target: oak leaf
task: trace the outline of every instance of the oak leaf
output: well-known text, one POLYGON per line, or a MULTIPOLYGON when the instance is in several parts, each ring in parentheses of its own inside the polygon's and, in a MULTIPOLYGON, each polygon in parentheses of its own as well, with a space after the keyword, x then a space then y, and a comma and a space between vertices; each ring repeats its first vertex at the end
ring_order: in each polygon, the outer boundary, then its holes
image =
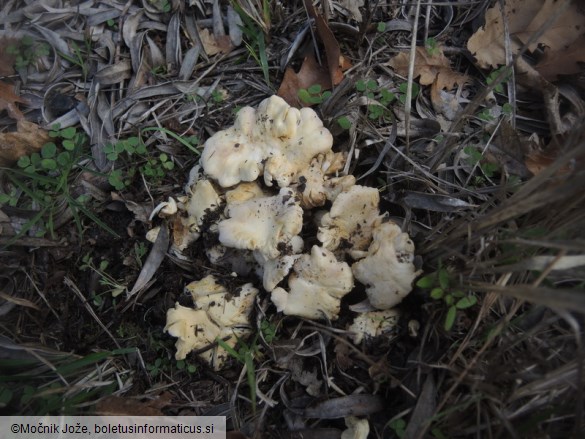
POLYGON ((323 44, 332 85, 337 85, 342 81, 344 76, 343 72, 351 67, 351 64, 347 58, 342 55, 339 44, 324 18, 319 14, 317 13, 313 4, 310 0, 304 0, 304 4, 310 17, 315 20, 318 35, 323 44))
POLYGON ((9 116, 16 120, 20 120, 24 119, 24 115, 21 112, 16 105, 16 103, 26 103, 26 101, 14 93, 14 87, 10 85, 0 81, 0 111, 7 110, 9 116))
MULTIPOLYGON (((485 25, 476 31, 469 40, 467 47, 475 56, 480 67, 487 69, 506 64, 504 22, 507 21, 512 54, 517 53, 547 21, 561 4, 556 0, 507 0, 502 14, 499 2, 485 13, 485 25)), ((572 74, 584 71, 581 64, 585 62, 585 52, 582 48, 585 40, 585 14, 578 0, 573 0, 566 10, 554 21, 538 39, 529 46, 529 50, 533 52, 539 49, 544 50, 544 54, 533 68, 549 81, 555 81, 559 74, 572 74)))
POLYGON ((99 401, 94 410, 95 414, 103 416, 164 416, 162 409, 172 403, 172 396, 169 392, 165 392, 153 399, 147 399, 143 400, 127 397, 111 395, 99 401))
POLYGON ((17 131, 13 132, 0 133, 0 167, 9 166, 15 162, 21 157, 39 151, 45 143, 49 142, 50 138, 47 132, 31 122, 22 119, 17 122, 17 131))
MULTIPOLYGON (((467 81, 467 77, 460 73, 453 71, 448 60, 439 47, 429 50, 424 47, 417 47, 414 68, 414 78, 420 77, 419 81, 421 85, 430 85, 434 83, 439 90, 444 89, 450 90, 459 85, 464 85, 467 81)), ((403 76, 408 76, 409 61, 410 55, 406 52, 401 52, 386 64, 391 67, 399 74, 403 76)))
POLYGON ((13 66, 16 58, 16 54, 12 53, 10 49, 16 47, 19 42, 17 38, 2 37, 0 40, 0 76, 9 76, 15 73, 13 66))
POLYGON ((312 54, 304 59, 302 66, 298 73, 294 71, 291 67, 287 67, 282 81, 277 94, 285 100, 290 105, 298 108, 307 104, 300 101, 298 95, 299 90, 308 88, 314 85, 320 85, 322 90, 327 90, 331 88, 331 81, 327 69, 319 65, 312 54))
POLYGON ((205 52, 209 57, 218 53, 226 53, 230 52, 233 47, 229 35, 216 36, 208 29, 204 28, 199 30, 199 35, 205 52))

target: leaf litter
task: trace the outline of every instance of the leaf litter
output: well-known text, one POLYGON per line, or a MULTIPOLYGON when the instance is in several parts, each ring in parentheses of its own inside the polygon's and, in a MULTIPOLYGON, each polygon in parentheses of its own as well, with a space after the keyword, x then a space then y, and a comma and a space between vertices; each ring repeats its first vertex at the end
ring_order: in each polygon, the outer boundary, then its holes
MULTIPOLYGON (((248 437, 274 437, 291 429, 311 436, 325 430, 339 435, 346 428, 342 418, 352 414, 369 419, 370 437, 433 436, 566 437, 578 430, 583 412, 579 393, 583 366, 580 346, 583 274, 583 113, 582 56, 582 10, 575 1, 549 26, 546 21, 554 12, 551 1, 505 2, 504 16, 488 1, 422 7, 420 35, 441 35, 431 44, 418 38, 413 76, 421 90, 413 97, 409 145, 405 141, 404 91, 413 15, 400 6, 370 2, 320 2, 328 10, 316 9, 311 2, 240 3, 257 31, 265 35, 269 82, 265 81, 258 47, 244 31, 241 44, 235 31, 241 24, 225 2, 192 0, 187 7, 179 2, 86 2, 72 7, 57 1, 29 4, 17 0, 4 4, 0 16, 0 37, 21 38, 25 35, 51 48, 34 54, 28 64, 3 71, 4 107, 0 115, 1 135, 22 137, 9 147, 11 161, 42 147, 55 121, 84 133, 90 139, 67 181, 70 198, 89 197, 93 216, 124 238, 114 238, 91 217, 63 220, 53 236, 36 236, 34 227, 13 246, 0 249, 0 271, 24 292, 16 298, 27 307, 5 307, 1 352, 52 347, 60 354, 99 355, 96 372, 82 367, 55 400, 10 381, 0 394, 5 408, 22 413, 89 411, 99 399, 115 393, 119 399, 106 407, 171 414, 226 413, 235 427, 248 437), (217 375, 191 357, 184 363, 172 362, 172 340, 162 334, 166 309, 183 298, 183 285, 215 271, 196 247, 183 258, 166 254, 167 240, 151 248, 143 234, 160 219, 148 220, 149 209, 177 192, 198 156, 164 131, 204 140, 233 121, 233 108, 256 104, 282 86, 291 98, 314 84, 333 92, 326 102, 315 106, 334 135, 336 147, 349 155, 347 171, 379 188, 388 213, 414 237, 425 276, 446 270, 450 289, 474 295, 478 304, 458 311, 450 331, 443 329, 448 308, 423 288, 417 288, 402 306, 398 333, 354 345, 344 329, 361 297, 351 297, 335 326, 280 316, 262 299, 257 306, 258 339, 242 340, 238 348, 252 355, 245 372, 238 360, 217 375), (131 137, 143 142, 149 154, 110 162, 105 151, 131 137), (308 25, 316 36, 305 34, 310 50, 294 52, 297 71, 278 71, 282 55, 290 53, 296 36, 308 25), (156 182, 137 168, 165 153, 175 167, 156 182), (124 190, 109 185, 108 174, 135 171, 124 190), (500 68, 527 43, 528 57, 519 58, 514 76, 500 68), (57 116, 46 109, 55 96, 66 101, 65 113, 57 116), (248 388, 254 386, 260 410, 253 412, 248 388), (121 288, 135 293, 128 299, 110 293, 121 288), (115 343, 135 350, 117 356, 115 343), (484 25, 478 29, 472 20, 486 16, 484 25), (51 89, 57 80, 74 86, 51 89), (63 298, 63 284, 76 294, 63 298)), ((16 185, 5 169, 0 179, 2 243, 39 214, 40 197, 24 204, 29 186, 16 185)), ((45 371, 55 357, 37 350, 45 371)), ((51 385, 31 372, 39 386, 51 385)), ((4 55, 3 67, 14 62, 4 55)), ((218 272, 228 282, 231 274, 218 272)))

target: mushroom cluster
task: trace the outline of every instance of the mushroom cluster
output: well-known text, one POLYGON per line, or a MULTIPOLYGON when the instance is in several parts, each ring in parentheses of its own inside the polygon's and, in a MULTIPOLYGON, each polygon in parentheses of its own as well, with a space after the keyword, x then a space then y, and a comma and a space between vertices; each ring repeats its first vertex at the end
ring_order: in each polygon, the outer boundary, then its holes
MULTIPOLYGON (((312 319, 337 320, 342 298, 350 292, 358 282, 364 286, 371 309, 387 310, 396 305, 410 292, 413 280, 419 274, 414 265, 414 245, 407 234, 380 212, 378 189, 357 185, 353 175, 340 175, 347 157, 332 150, 333 138, 313 110, 292 108, 281 98, 274 96, 262 101, 257 109, 246 107, 240 110, 232 127, 216 133, 205 142, 200 162, 201 168, 192 173, 195 177, 187 196, 167 202, 158 214, 168 217, 173 231, 173 252, 180 255, 188 245, 203 235, 206 254, 210 262, 237 276, 256 275, 280 313, 312 319), (175 209, 166 209, 174 203, 175 209)), ((168 311, 166 331, 178 338, 176 358, 181 360, 189 352, 213 343, 219 337, 234 341, 249 330, 247 323, 258 289, 249 283, 234 292, 219 284, 219 280, 209 276, 186 287, 193 295, 195 306, 192 310, 179 305, 168 311)), ((350 328, 361 332, 354 340, 362 340, 365 335, 375 336, 381 332, 380 325, 359 323, 350 328)), ((225 352, 217 348, 203 353, 203 358, 219 369, 225 359, 225 352)))

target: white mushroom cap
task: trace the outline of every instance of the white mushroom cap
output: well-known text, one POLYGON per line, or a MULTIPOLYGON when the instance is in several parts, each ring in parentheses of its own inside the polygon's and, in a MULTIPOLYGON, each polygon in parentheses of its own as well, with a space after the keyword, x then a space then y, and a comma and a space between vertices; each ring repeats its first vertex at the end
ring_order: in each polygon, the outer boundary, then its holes
POLYGON ((355 185, 355 177, 351 175, 347 175, 342 177, 327 177, 328 174, 336 172, 341 164, 341 168, 345 160, 343 154, 330 152, 326 154, 320 154, 312 160, 309 166, 298 172, 296 188, 301 193, 301 206, 308 209, 324 205, 327 200, 334 200, 340 192, 349 190, 351 186, 355 185))
POLYGON ((374 229, 373 238, 366 257, 353 264, 352 269, 355 278, 367 286, 366 291, 370 302, 376 309, 387 309, 399 304, 411 290, 413 281, 420 273, 413 264, 415 247, 407 233, 402 233, 400 227, 392 222, 387 222, 374 229))
POLYGON ((261 198, 266 197, 271 195, 263 190, 257 182, 242 182, 233 189, 226 192, 225 197, 227 205, 231 205, 247 201, 256 198, 261 198))
POLYGON ((239 325, 247 325, 249 315, 253 309, 255 297, 258 291, 250 282, 240 287, 235 291, 230 293, 225 287, 217 283, 213 275, 209 275, 201 280, 192 282, 186 286, 186 290, 190 292, 195 303, 196 308, 205 310, 212 321, 221 328, 239 325))
POLYGON ((308 107, 300 110, 288 106, 285 101, 278 97, 271 97, 263 115, 263 105, 258 106, 261 120, 268 118, 264 128, 270 128, 270 109, 278 109, 279 117, 274 118, 274 127, 270 146, 264 170, 264 181, 267 186, 271 186, 274 179, 280 187, 289 186, 295 179, 298 172, 310 165, 311 159, 321 153, 325 153, 331 150, 333 142, 332 134, 324 127, 322 122, 314 111, 308 107), (285 123, 278 123, 278 119, 282 120, 283 115, 285 123))
POLYGON ((225 214, 229 217, 218 224, 219 239, 222 244, 229 247, 252 250, 259 252, 267 259, 273 259, 279 256, 283 250, 302 229, 302 219, 303 211, 295 197, 292 190, 284 187, 277 196, 251 199, 245 202, 227 206, 225 214))
POLYGON ((294 236, 290 241, 287 249, 284 250, 288 253, 279 256, 273 259, 267 259, 261 252, 254 252, 255 259, 260 266, 256 273, 263 279, 263 287, 267 292, 271 292, 289 273, 292 269, 293 265, 300 255, 304 248, 304 244, 303 239, 299 236, 294 236))
POLYGON ((367 419, 361 419, 353 416, 349 416, 345 418, 345 423, 348 428, 342 432, 340 439, 367 439, 370 431, 369 423, 367 419))
POLYGON ((156 226, 148 231, 145 236, 145 237, 148 241, 152 243, 156 242, 157 237, 160 232, 160 226, 156 226))
POLYGON ((381 223, 384 217, 378 211, 379 199, 379 193, 376 188, 354 185, 346 192, 340 193, 335 199, 329 212, 322 216, 317 238, 323 243, 324 247, 330 250, 336 250, 342 243, 353 251, 366 250, 372 239, 372 230, 381 223))
POLYGON ((256 111, 250 107, 244 107, 238 112, 234 126, 216 133, 206 141, 201 157, 200 162, 206 174, 215 179, 223 187, 229 187, 237 184, 241 181, 255 181, 263 170, 262 162, 265 157, 264 147, 254 138, 253 129, 256 123, 256 111))
POLYGON ((301 255, 284 255, 277 258, 268 260, 263 265, 262 271, 263 285, 264 289, 268 292, 272 292, 279 283, 288 275, 297 259, 301 257, 301 255))
POLYGON ((311 159, 317 155, 331 150, 333 140, 329 131, 323 127, 322 122, 313 110, 306 108, 300 110, 290 107, 281 97, 273 96, 262 101, 257 110, 247 106, 238 112, 234 126, 216 133, 206 142, 200 161, 206 174, 218 181, 222 187, 230 187, 242 181, 254 181, 263 172, 266 185, 271 186, 274 179, 280 187, 289 186, 299 171, 309 165, 311 159))
POLYGON ((203 179, 196 182, 191 191, 191 194, 186 205, 187 212, 190 219, 189 223, 195 225, 198 232, 200 226, 202 225, 206 215, 217 209, 221 205, 221 200, 218 194, 209 180, 203 179))
POLYGON ((211 322, 205 311, 201 310, 197 310, 176 304, 174 308, 168 309, 165 329, 170 335, 178 338, 175 346, 177 350, 175 357, 178 361, 185 359, 188 353, 194 350, 202 348, 214 342, 220 334, 220 328, 211 322))
POLYGON ((173 231, 173 247, 181 252, 190 244, 200 238, 200 227, 203 223, 206 216, 219 208, 221 200, 210 181, 204 179, 196 182, 190 190, 190 194, 185 201, 185 206, 181 205, 182 209, 186 210, 188 217, 183 217, 176 215, 171 217, 171 223, 173 231))
POLYGON ((364 312, 359 314, 348 328, 348 331, 354 333, 353 338, 353 343, 358 344, 366 337, 375 337, 393 332, 396 329, 400 315, 399 311, 394 309, 388 309, 388 310, 364 312))
POLYGON ((278 311, 288 315, 292 315, 315 319, 327 318, 333 320, 338 317, 341 298, 353 289, 353 276, 347 263, 337 261, 334 254, 330 251, 318 246, 313 246, 310 255, 304 254, 294 264, 294 271, 289 277, 288 282, 289 292, 279 287, 272 290, 271 299, 276 306, 278 311))
MULTIPOLYGON (((178 338, 176 344, 177 352, 175 356, 177 360, 184 359, 190 351, 203 348, 214 342, 219 338, 232 337, 225 342, 231 346, 235 346, 238 337, 242 337, 251 333, 251 328, 248 322, 258 290, 249 283, 230 293, 225 287, 217 283, 213 276, 207 276, 201 280, 190 283, 186 288, 192 295, 195 302, 195 309, 189 308, 176 304, 175 308, 167 311, 167 322, 165 329, 169 334, 178 338)), ((200 354, 215 370, 219 370, 229 355, 220 346, 200 354)))

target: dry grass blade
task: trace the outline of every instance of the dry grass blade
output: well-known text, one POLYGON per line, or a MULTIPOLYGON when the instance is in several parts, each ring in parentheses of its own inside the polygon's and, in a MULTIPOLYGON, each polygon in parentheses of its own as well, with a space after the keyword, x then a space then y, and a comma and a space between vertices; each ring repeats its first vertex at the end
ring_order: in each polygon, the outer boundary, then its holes
POLYGON ((548 287, 537 287, 530 285, 515 284, 510 286, 501 286, 473 283, 468 286, 476 291, 493 292, 546 306, 555 309, 559 309, 578 312, 585 314, 585 290, 581 289, 563 289, 548 287))
POLYGON ((421 0, 417 0, 414 18, 413 30, 411 38, 410 53, 408 73, 406 98, 405 103, 405 126, 406 150, 408 155, 410 144, 410 119, 412 96, 414 75, 416 55, 417 30, 420 13, 421 0))
POLYGON ((477 238, 478 234, 483 233, 497 226, 513 219, 519 218, 531 212, 537 212, 544 208, 549 213, 553 208, 556 216, 562 211, 569 213, 574 212, 573 206, 578 205, 579 201, 583 196, 581 189, 585 184, 585 174, 579 169, 575 169, 567 175, 556 175, 577 157, 582 157, 585 153, 585 131, 581 128, 577 128, 568 142, 566 152, 544 171, 530 180, 510 197, 499 203, 495 200, 487 202, 482 217, 474 218, 475 214, 471 214, 459 221, 455 222, 445 237, 436 239, 426 247, 425 251, 430 251, 439 247, 458 240, 467 235, 477 238), (494 208, 490 207, 494 204, 500 204, 494 208))
POLYGON ((168 249, 170 240, 167 225, 161 227, 154 245, 132 289, 128 292, 127 296, 129 298, 140 292, 148 283, 156 273, 165 256, 168 249))
POLYGON ((118 349, 122 349, 121 348, 116 338, 110 331, 106 325, 102 322, 77 286, 71 279, 65 277, 64 280, 65 285, 71 289, 79 298, 82 302, 86 310, 112 340, 118 349))

